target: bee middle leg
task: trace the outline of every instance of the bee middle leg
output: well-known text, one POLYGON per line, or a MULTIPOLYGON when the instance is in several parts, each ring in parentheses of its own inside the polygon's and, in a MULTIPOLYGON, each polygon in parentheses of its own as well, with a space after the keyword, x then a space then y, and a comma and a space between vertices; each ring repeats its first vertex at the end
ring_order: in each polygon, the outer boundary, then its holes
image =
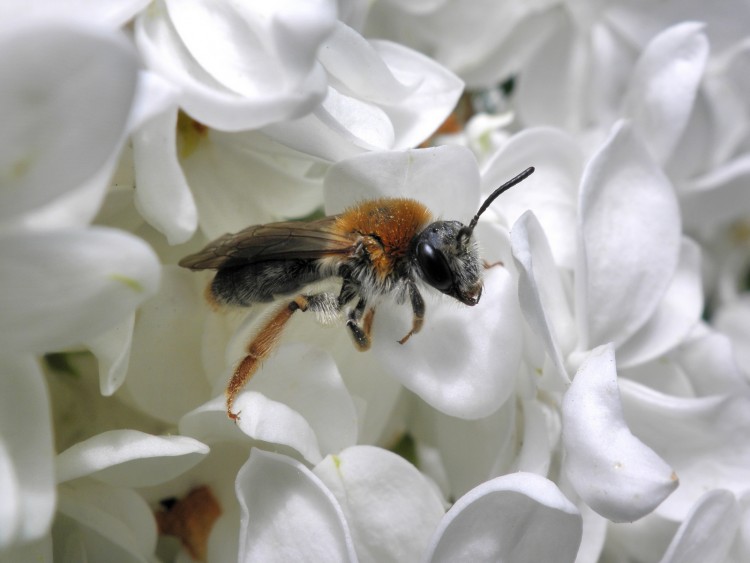
POLYGON ((356 306, 348 313, 347 326, 351 331, 355 345, 359 351, 365 351, 369 349, 371 344, 370 334, 375 311, 374 307, 367 309, 367 305, 365 299, 360 299, 356 306))
POLYGON ((229 418, 236 422, 239 418, 239 413, 233 412, 233 403, 239 393, 249 380, 256 372, 260 366, 261 362, 265 360, 277 346, 286 323, 297 310, 305 311, 310 307, 315 305, 316 296, 299 295, 286 305, 277 311, 263 326, 247 347, 245 356, 236 367, 226 389, 226 408, 229 418))
POLYGON ((422 329, 425 313, 425 303, 418 289, 414 283, 408 285, 409 291, 409 295, 413 313, 412 329, 398 342, 402 345, 406 343, 412 335, 417 333, 422 329))

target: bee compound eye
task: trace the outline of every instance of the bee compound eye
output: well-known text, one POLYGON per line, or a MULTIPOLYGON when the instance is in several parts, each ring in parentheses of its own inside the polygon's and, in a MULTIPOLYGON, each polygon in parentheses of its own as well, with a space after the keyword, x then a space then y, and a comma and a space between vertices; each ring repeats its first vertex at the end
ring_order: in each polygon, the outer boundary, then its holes
POLYGON ((430 244, 426 242, 422 242, 417 245, 416 254, 425 281, 430 285, 441 291, 448 290, 453 284, 453 278, 452 273, 445 257, 442 252, 436 249, 430 244))

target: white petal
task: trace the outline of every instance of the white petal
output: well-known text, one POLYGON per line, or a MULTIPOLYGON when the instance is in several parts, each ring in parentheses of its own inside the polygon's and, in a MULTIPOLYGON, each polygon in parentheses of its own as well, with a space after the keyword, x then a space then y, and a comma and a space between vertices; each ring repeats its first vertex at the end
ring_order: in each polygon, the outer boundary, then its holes
POLYGON ((670 350, 683 341, 693 327, 699 322, 703 309, 703 293, 701 273, 701 254, 698 245, 684 237, 679 262, 673 279, 652 317, 629 339, 617 349, 618 364, 624 368, 651 360, 670 350))
POLYGON ((660 563, 701 563, 711 561, 725 561, 740 523, 739 506, 732 493, 722 490, 713 490, 702 496, 682 523, 660 563))
POLYGON ((587 349, 609 342, 619 345, 639 329, 653 314, 673 278, 678 262, 681 239, 679 210, 672 186, 627 125, 620 123, 606 143, 587 165, 582 181, 579 209, 579 252, 576 270, 576 316, 581 324, 582 348, 587 349))
MULTIPOLYGON (((93 481, 84 480, 60 485, 59 512, 73 520, 79 525, 86 559, 92 561, 144 561, 151 557, 156 546, 157 534, 156 522, 150 508, 140 495, 130 489, 111 487, 93 481)), ((63 537, 56 540, 62 543, 63 537)))
MULTIPOLYGON (((243 391, 234 402, 234 410, 241 416, 237 422, 237 427, 248 436, 255 440, 291 448, 297 452, 309 463, 314 464, 319 462, 322 458, 319 444, 314 431, 306 419, 296 411, 283 403, 269 399, 260 393, 252 391, 243 391)), ((225 406, 222 414, 226 416, 225 406)))
POLYGON ((142 125, 132 136, 134 165, 136 179, 135 202, 138 209, 150 224, 165 235, 170 244, 177 244, 187 241, 194 233, 197 227, 197 211, 195 203, 178 160, 176 138, 178 109, 175 100, 168 107, 142 125))
POLYGON ((615 522, 634 521, 654 510, 678 485, 677 476, 662 458, 632 434, 624 419, 617 384, 613 346, 606 345, 593 350, 581 366, 563 400, 562 410, 563 422, 563 443, 565 447, 564 471, 576 491, 588 505, 601 515, 615 522))
POLYGON ((129 363, 135 318, 135 312, 116 325, 100 334, 94 336, 86 342, 87 346, 97 358, 99 364, 100 382, 100 390, 103 396, 111 396, 124 382, 127 372, 129 363))
MULTIPOLYGON (((197 61, 190 49, 208 49, 198 56, 209 58, 204 62, 223 79, 229 79, 226 70, 240 60, 234 56, 227 60, 226 68, 221 69, 221 57, 215 57, 223 47, 228 54, 236 46, 234 41, 246 41, 256 36, 252 33, 235 38, 225 34, 216 44, 204 41, 202 26, 208 26, 207 32, 222 34, 224 26, 241 27, 249 23, 227 9, 208 12, 206 18, 200 20, 198 3, 171 3, 169 8, 177 13, 188 44, 186 44, 168 17, 166 6, 160 2, 148 10, 144 10, 135 22, 135 39, 145 63, 177 86, 181 91, 180 106, 203 124, 223 130, 232 131, 258 128, 268 124, 306 114, 320 102, 325 93, 326 77, 322 67, 315 63, 308 74, 290 76, 291 85, 275 80, 276 88, 268 88, 263 80, 268 74, 257 77, 244 73, 237 75, 226 85, 220 82, 197 61), (242 88, 241 92, 233 91, 232 86, 242 88), (260 78, 254 85, 253 78, 260 78), (183 20, 182 15, 191 23, 183 20)), ((274 66, 283 74, 297 62, 292 56, 283 62, 274 57, 263 58, 260 47, 246 60, 258 62, 273 73, 274 66)), ((322 17, 324 26, 330 26, 334 21, 326 11, 322 11, 310 20, 317 22, 322 17)), ((282 24, 281 31, 293 49, 299 41, 282 24)), ((298 51, 300 61, 308 60, 310 49, 305 53, 298 51)), ((285 48, 283 39, 276 47, 285 48)), ((303 33, 300 37, 305 41, 309 37, 303 33)))
POLYGON ((250 225, 307 215, 320 206, 322 181, 318 175, 311 173, 312 162, 310 158, 286 148, 258 132, 222 133, 211 130, 197 142, 197 147, 181 162, 198 207, 201 230, 211 239, 227 232, 236 232, 250 225))
MULTIPOLYGON (((208 308, 197 286, 202 283, 193 273, 175 266, 165 266, 158 293, 140 308, 134 329, 130 360, 124 389, 138 408, 157 419, 173 423, 186 413, 206 401, 212 394, 201 359, 201 344, 204 337, 206 315, 208 308)), ((219 373, 223 367, 221 362, 211 370, 219 373)))
POLYGON ((22 10, 26 10, 27 14, 48 18, 52 16, 65 18, 69 20, 74 17, 90 23, 103 24, 114 28, 123 26, 139 12, 149 4, 149 0, 66 0, 62 2, 55 0, 37 0, 33 2, 18 4, 11 2, 0 4, 0 15, 4 21, 8 17, 17 17, 22 10), (8 14, 4 12, 8 9, 8 14))
POLYGON ((699 325, 691 334, 689 339, 678 349, 674 359, 688 377, 695 395, 700 396, 726 394, 745 391, 748 381, 739 366, 735 358, 737 348, 732 346, 737 342, 732 342, 726 335, 703 326, 699 325))
POLYGON ((534 174, 501 197, 487 213, 496 212, 506 227, 511 227, 526 211, 533 211, 546 232, 555 234, 549 241, 555 261, 560 267, 572 269, 575 263, 575 242, 578 190, 583 164, 583 156, 576 140, 561 130, 544 127, 526 128, 514 135, 483 165, 481 173, 483 194, 487 194, 529 166, 536 167, 534 174))
POLYGON ((630 428, 673 466, 680 478, 680 487, 657 509, 658 513, 674 521, 682 521, 691 508, 706 491, 721 488, 739 494, 747 490, 747 468, 750 463, 750 445, 747 438, 750 427, 750 397, 746 390, 728 395, 717 395, 700 398, 685 398, 669 396, 622 378, 620 385, 625 412, 630 428))
POLYGON ((55 509, 55 488, 52 464, 54 450, 47 391, 42 374, 32 359, 5 355, 0 357, 0 499, 0 551, 15 544, 37 540, 48 532, 55 509))
POLYGON ((398 80, 403 84, 414 85, 408 95, 397 103, 387 104, 383 108, 391 119, 395 132, 393 148, 403 148, 414 147, 426 139, 444 122, 456 105, 463 90, 464 84, 462 80, 444 67, 425 55, 397 43, 373 40, 372 44, 398 80))
POLYGON ((314 468, 314 472, 325 484, 339 502, 348 522, 360 561, 367 562, 394 561, 416 561, 422 556, 432 533, 443 514, 443 506, 434 488, 416 468, 392 452, 371 446, 357 446, 347 449, 336 456, 329 456, 314 468))
POLYGON ((0 238, 0 263, 14 265, 0 270, 0 308, 3 312, 0 322, 0 347, 11 350, 48 351, 83 342, 115 325, 155 292, 159 277, 159 262, 153 251, 140 238, 112 229, 96 227, 87 229, 72 229, 44 232, 6 234, 0 238))
POLYGON ((633 72, 627 97, 627 115, 633 118, 633 126, 645 141, 656 161, 662 164, 670 157, 684 131, 690 117, 697 92, 709 54, 709 45, 703 30, 703 24, 687 22, 670 27, 655 37, 644 50, 633 72))
POLYGON ((4 116, 0 139, 0 219, 8 219, 42 204, 79 186, 96 173, 120 146, 136 88, 137 62, 132 50, 121 34, 72 22, 15 21, 15 25, 6 27, 0 34, 0 82, 5 86, 0 93, 0 107, 4 116))
POLYGON ((528 211, 514 224, 511 234, 513 253, 519 272, 518 291, 520 305, 526 319, 536 336, 543 341, 547 354, 556 368, 557 384, 568 383, 570 379, 567 372, 561 346, 567 354, 572 350, 575 344, 571 339, 575 334, 571 308, 564 291, 560 274, 552 259, 552 254, 545 233, 533 212, 528 211))
MULTIPOLYGON (((282 403, 297 415, 303 418, 315 434, 316 443, 323 455, 340 451, 357 442, 357 411, 335 363, 329 354, 306 344, 290 343, 283 346, 263 364, 262 369, 254 375, 248 384, 247 389, 262 394, 270 400, 282 403)), ((243 409, 239 426, 244 430, 259 424, 275 424, 268 414, 255 413, 252 406, 242 407, 238 397, 237 412, 243 409)), ((273 442, 270 438, 254 433, 250 435, 256 439, 273 442)), ((321 458, 308 460, 316 463, 321 458)))
POLYGON ((297 461, 281 455, 254 449, 249 459, 237 475, 236 486, 237 495, 242 511, 238 560, 243 562, 260 561, 269 563, 295 561, 307 562, 324 561, 333 563, 357 561, 351 536, 341 508, 336 499, 315 474, 297 461))
POLYGON ((522 341, 519 325, 522 321, 517 302, 517 291, 511 275, 504 267, 494 267, 486 271, 482 298, 477 306, 467 307, 433 295, 425 291, 426 316, 423 329, 402 345, 398 340, 411 330, 412 316, 409 306, 383 302, 374 318, 372 334, 372 352, 377 360, 390 374, 432 406, 449 415, 467 419, 481 418, 495 412, 513 393, 520 364, 522 341))
POLYGON ((750 377, 750 296, 744 294, 737 300, 729 303, 716 312, 714 323, 717 329, 730 338, 734 358, 744 373, 746 377, 750 377))
POLYGON ((535 474, 519 472, 496 478, 477 487, 459 499, 443 518, 433 538, 426 560, 433 562, 471 561, 476 562, 511 561, 541 561, 574 562, 582 535, 582 521, 578 510, 551 481, 535 474))
POLYGON ((332 214, 338 213, 350 206, 365 200, 383 197, 407 197, 415 199, 428 207, 436 216, 468 222, 476 212, 479 205, 479 176, 476 160, 467 148, 455 146, 443 146, 435 148, 369 153, 340 162, 332 166, 325 178, 325 211, 332 214))
POLYGON ((56 471, 58 484, 85 476, 91 476, 102 482, 125 487, 141 487, 152 486, 172 479, 188 470, 200 461, 208 454, 209 448, 196 440, 183 436, 155 436, 132 430, 115 430, 102 433, 74 445, 58 455, 56 461, 56 471))

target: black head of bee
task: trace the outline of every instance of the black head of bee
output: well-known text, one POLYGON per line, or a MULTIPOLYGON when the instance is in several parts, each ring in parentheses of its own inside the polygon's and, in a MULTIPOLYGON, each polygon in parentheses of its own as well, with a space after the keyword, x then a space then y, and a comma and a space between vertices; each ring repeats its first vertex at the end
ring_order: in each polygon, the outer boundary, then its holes
POLYGON ((473 231, 480 216, 500 194, 522 181, 535 171, 532 166, 494 191, 485 201, 468 226, 456 221, 438 221, 430 224, 415 239, 412 254, 419 275, 427 284, 467 305, 474 305, 478 303, 482 293, 482 265, 479 255, 477 245, 473 238, 473 231))

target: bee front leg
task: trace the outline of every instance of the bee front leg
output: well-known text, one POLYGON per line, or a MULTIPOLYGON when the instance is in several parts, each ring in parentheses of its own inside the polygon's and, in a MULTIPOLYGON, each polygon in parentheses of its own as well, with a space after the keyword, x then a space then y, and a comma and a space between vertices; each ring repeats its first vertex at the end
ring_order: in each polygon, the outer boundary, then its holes
POLYGON ((261 362, 267 358, 277 345, 286 323, 297 310, 306 311, 309 305, 309 296, 300 295, 273 315, 261 329, 256 336, 249 344, 246 350, 246 355, 236 367, 226 389, 226 406, 228 417, 236 422, 239 418, 239 413, 233 412, 233 403, 240 391, 259 368, 261 362))
POLYGON ((401 344, 405 344, 412 335, 418 333, 421 329, 423 324, 425 313, 425 303, 415 283, 410 283, 408 287, 409 289, 409 295, 413 313, 412 329, 398 342, 401 344))

